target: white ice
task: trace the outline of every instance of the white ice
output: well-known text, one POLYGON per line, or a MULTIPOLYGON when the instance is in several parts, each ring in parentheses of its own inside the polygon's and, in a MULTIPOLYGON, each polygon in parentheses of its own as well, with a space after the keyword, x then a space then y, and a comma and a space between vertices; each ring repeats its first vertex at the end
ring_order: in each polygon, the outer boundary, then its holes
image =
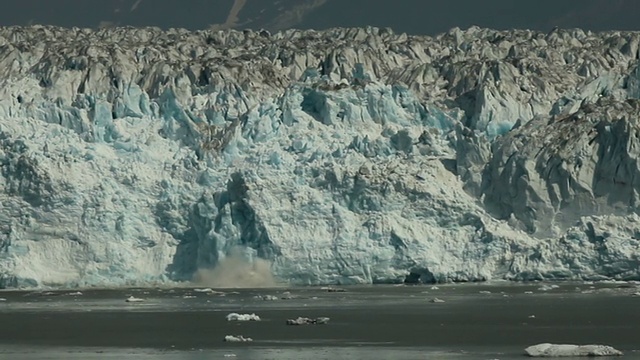
POLYGON ((254 313, 250 314, 229 313, 226 317, 227 321, 261 321, 260 317, 254 313))
POLYGON ((557 344, 544 343, 542 344, 534 345, 527 348, 525 350, 526 355, 533 357, 584 357, 607 356, 620 356, 624 354, 610 346, 600 345, 579 345, 557 344))
MULTIPOLYGON (((239 246, 250 261, 264 260, 269 266, 258 268, 286 284, 337 284, 506 280, 638 279, 637 254, 640 249, 640 180, 638 124, 640 81, 637 58, 640 34, 619 32, 596 34, 579 30, 560 30, 545 34, 530 31, 454 30, 436 37, 411 36, 377 28, 289 31, 265 36, 255 32, 140 29, 66 29, 38 26, 0 28, 0 287, 149 286, 191 280, 196 271, 213 269, 239 246)), ((237 282, 255 280, 237 274, 237 282)))

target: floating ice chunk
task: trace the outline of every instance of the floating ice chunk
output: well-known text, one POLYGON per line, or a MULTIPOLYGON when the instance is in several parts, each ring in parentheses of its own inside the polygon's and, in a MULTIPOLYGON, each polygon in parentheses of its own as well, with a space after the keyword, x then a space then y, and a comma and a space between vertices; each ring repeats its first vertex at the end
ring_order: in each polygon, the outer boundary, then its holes
POLYGON ((144 302, 145 300, 141 298, 137 298, 133 296, 131 296, 124 301, 130 303, 144 302))
POLYGON ((224 341, 227 342, 252 342, 253 340, 252 338, 241 336, 243 335, 235 335, 237 336, 231 335, 227 335, 224 337, 224 341))
POLYGON ((281 299, 286 300, 292 299, 296 297, 289 292, 290 291, 286 291, 282 293, 281 299))
POLYGON ((198 297, 191 295, 186 295, 182 297, 184 298, 182 299, 193 299, 198 297))
POLYGON ((5 298, 0 298, 0 302, 3 302, 8 300, 5 298))
POLYGON ((314 319, 303 317, 299 317, 296 319, 288 319, 286 322, 287 325, 308 325, 313 324, 311 325, 322 324, 326 324, 329 322, 330 318, 326 317, 321 317, 314 319))
POLYGON ((634 293, 630 294, 633 296, 640 296, 640 292, 636 292, 634 293))
POLYGON ((268 301, 273 301, 281 299, 276 296, 272 295, 257 295, 253 297, 255 298, 253 299, 268 301))
POLYGON ((65 295, 72 296, 82 296, 83 294, 82 292, 78 291, 76 292, 72 292, 65 295))
POLYGON ((437 290, 440 288, 436 286, 432 286, 431 289, 432 290, 437 290))
POLYGON ((320 289, 329 292, 346 292, 346 289, 331 287, 323 287, 320 289))
POLYGON ((544 285, 539 288, 538 289, 538 290, 543 291, 547 291, 559 288, 559 286, 554 284, 555 285, 544 285))
POLYGON ((251 314, 245 314, 231 313, 226 316, 227 321, 259 321, 261 320, 259 316, 253 313, 251 314))
POLYGON ((491 294, 491 291, 481 291, 478 293, 483 294, 491 294))
POLYGON ((605 356, 620 356, 624 354, 613 347, 602 345, 579 345, 557 344, 544 343, 542 344, 534 345, 527 348, 525 350, 526 355, 533 357, 582 357, 605 356))
POLYGON ((599 283, 606 284, 627 284, 627 281, 618 280, 608 279, 606 280, 599 281, 601 282, 599 283))
POLYGON ((434 298, 429 301, 432 303, 444 303, 445 301, 441 299, 437 298, 434 298))
POLYGON ((199 289, 193 289, 194 292, 207 293, 214 293, 215 291, 213 289, 209 288, 201 288, 203 289, 197 288, 199 289))

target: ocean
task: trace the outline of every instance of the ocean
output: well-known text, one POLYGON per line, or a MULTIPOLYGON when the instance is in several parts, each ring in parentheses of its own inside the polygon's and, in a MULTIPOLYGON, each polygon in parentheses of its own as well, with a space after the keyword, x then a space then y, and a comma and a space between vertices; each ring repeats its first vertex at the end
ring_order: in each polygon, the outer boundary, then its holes
POLYGON ((354 286, 335 288, 314 287, 247 289, 164 288, 103 290, 9 291, 0 292, 0 359, 164 359, 168 360, 225 359, 522 359, 527 346, 543 343, 594 344, 610 345, 625 353, 624 358, 640 359, 640 296, 633 296, 640 288, 628 283, 491 283, 406 286, 354 286), (286 319, 328 317, 328 324, 286 325, 286 319), (259 315, 261 321, 227 321, 226 315, 234 313, 259 315), (225 335, 239 335, 252 338, 252 342, 224 342, 225 335), (129 296, 145 300, 141 302, 125 302, 129 296))

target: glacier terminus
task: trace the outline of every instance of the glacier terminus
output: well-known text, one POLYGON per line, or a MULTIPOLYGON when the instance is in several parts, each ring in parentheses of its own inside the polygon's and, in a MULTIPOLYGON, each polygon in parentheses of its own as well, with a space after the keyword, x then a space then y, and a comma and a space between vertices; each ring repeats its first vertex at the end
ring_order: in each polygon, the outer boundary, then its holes
POLYGON ((640 280, 640 32, 595 32, 556 29, 547 33, 521 30, 455 29, 435 37, 406 35, 379 28, 339 28, 321 31, 201 31, 119 28, 96 30, 35 26, 0 28, 0 288, 25 287, 139 286, 191 280, 199 270, 212 268, 238 250, 248 261, 264 261, 277 280, 295 285, 508 280, 640 280))

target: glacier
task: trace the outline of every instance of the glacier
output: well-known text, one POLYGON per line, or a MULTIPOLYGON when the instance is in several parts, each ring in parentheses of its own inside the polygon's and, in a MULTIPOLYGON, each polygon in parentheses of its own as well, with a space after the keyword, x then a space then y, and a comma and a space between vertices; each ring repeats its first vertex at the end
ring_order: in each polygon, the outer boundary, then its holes
POLYGON ((405 35, 374 27, 317 31, 201 31, 119 28, 97 30, 35 26, 0 29, 0 288, 35 287, 145 286, 188 281, 201 269, 210 269, 239 248, 249 260, 267 260, 275 277, 292 285, 511 280, 640 279, 640 183, 638 157, 640 150, 640 33, 627 32, 596 33, 558 29, 545 33, 521 30, 457 29, 434 37, 405 35))

